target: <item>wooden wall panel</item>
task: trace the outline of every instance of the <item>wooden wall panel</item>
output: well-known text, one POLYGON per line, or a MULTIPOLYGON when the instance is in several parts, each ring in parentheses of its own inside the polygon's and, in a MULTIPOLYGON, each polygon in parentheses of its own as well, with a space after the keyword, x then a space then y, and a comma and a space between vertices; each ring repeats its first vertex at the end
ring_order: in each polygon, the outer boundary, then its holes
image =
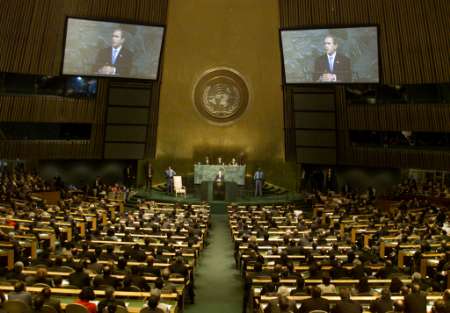
POLYGON ((394 168, 417 168, 428 169, 447 170, 450 163, 450 154, 443 151, 408 150, 396 149, 385 149, 361 147, 355 147, 345 151, 340 152, 338 158, 342 159, 338 162, 342 165, 356 165, 365 166, 369 165, 373 167, 394 168))
POLYGON ((95 118, 95 108, 96 104, 95 100, 69 98, 53 96, 0 96, 0 121, 31 122, 94 122, 95 118))
MULTIPOLYGON (((450 26, 450 7, 447 0, 308 0, 279 0, 280 10, 280 24, 282 28, 289 28, 334 25, 355 25, 374 24, 379 25, 380 69, 381 83, 394 85, 436 83, 450 83, 450 59, 448 55, 450 48, 450 37, 448 33, 450 26)), ((394 149, 377 149, 352 146, 348 137, 349 130, 384 130, 399 131, 403 130, 422 131, 450 132, 450 104, 430 104, 426 103, 408 104, 346 104, 345 87, 337 86, 335 90, 336 98, 338 164, 349 165, 388 167, 408 167, 449 169, 450 165, 450 153, 443 151, 417 151, 394 149)), ((288 114, 293 101, 292 96, 298 86, 285 86, 285 126, 289 135, 289 125, 286 120, 292 120, 288 114)), ((291 135, 286 137, 286 144, 293 145, 291 135)), ((293 150, 288 145, 286 151, 293 150)))
POLYGON ((345 111, 341 113, 347 117, 348 121, 347 125, 340 124, 341 128, 356 130, 379 130, 392 131, 409 130, 433 132, 450 132, 450 104, 380 104, 376 105, 372 104, 355 104, 353 105, 347 105, 345 111))
POLYGON ((48 141, 44 140, 36 141, 2 141, 0 145, 0 158, 45 159, 96 159, 101 158, 103 152, 102 150, 105 127, 105 104, 107 85, 107 80, 99 80, 96 99, 77 99, 52 96, 0 96, 0 121, 21 122, 92 123, 91 139, 84 141, 48 141))
MULTIPOLYGON (((2 16, 0 23, 0 72, 20 73, 42 75, 59 75, 62 57, 65 20, 66 16, 71 16, 115 20, 123 20, 136 23, 165 25, 167 13, 167 0, 97 0, 93 1, 77 0, 3 0, 2 5, 2 16)), ((0 158, 71 159, 98 159, 103 157, 103 142, 105 131, 106 102, 108 95, 108 79, 98 79, 96 99, 77 99, 52 96, 32 95, 18 96, 0 95, 0 121, 35 122, 84 122, 92 124, 91 141, 4 141, 0 143, 0 158)), ((158 111, 159 82, 151 84, 152 106, 156 106, 150 121, 154 127, 150 129, 151 135, 148 153, 154 152, 158 111)))

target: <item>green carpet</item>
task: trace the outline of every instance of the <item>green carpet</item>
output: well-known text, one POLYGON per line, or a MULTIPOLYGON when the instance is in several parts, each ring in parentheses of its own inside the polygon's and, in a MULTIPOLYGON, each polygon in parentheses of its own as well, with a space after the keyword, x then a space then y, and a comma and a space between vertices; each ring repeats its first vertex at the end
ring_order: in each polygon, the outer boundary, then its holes
POLYGON ((233 255, 234 249, 229 230, 227 215, 221 214, 211 214, 211 220, 212 226, 210 230, 209 239, 209 244, 202 252, 198 263, 196 267, 195 278, 196 295, 195 304, 187 304, 185 308, 185 313, 238 313, 242 311, 243 283, 238 270, 236 269, 233 255))

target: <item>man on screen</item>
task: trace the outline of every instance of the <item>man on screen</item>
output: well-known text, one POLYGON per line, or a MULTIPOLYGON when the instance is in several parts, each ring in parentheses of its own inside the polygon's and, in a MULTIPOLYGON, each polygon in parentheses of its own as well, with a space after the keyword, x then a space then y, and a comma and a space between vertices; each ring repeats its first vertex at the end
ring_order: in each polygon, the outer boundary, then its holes
POLYGON ((124 76, 129 75, 132 66, 133 60, 133 53, 129 50, 123 46, 125 40, 124 33, 122 29, 115 29, 112 34, 111 47, 106 48, 99 51, 97 55, 96 61, 94 67, 94 73, 102 75, 111 75, 124 76))
POLYGON ((327 35, 324 40, 324 47, 326 54, 318 57, 315 61, 313 76, 313 80, 316 82, 352 82, 352 76, 351 63, 350 59, 342 54, 337 52, 338 45, 336 39, 333 35, 327 35))

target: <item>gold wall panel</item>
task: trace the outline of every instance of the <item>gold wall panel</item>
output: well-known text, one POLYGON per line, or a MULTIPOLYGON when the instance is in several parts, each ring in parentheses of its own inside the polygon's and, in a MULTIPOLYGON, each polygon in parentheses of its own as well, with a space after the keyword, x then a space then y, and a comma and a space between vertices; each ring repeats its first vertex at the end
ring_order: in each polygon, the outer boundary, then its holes
POLYGON ((205 155, 232 155, 244 151, 247 161, 272 160, 284 161, 283 106, 282 102, 281 61, 279 42, 279 9, 277 0, 173 0, 169 2, 162 77, 156 159, 193 160, 203 159, 205 155), (193 102, 193 92, 195 84, 206 71, 223 67, 238 71, 244 79, 249 89, 249 101, 247 109, 235 122, 222 126, 208 122, 195 108, 193 102))

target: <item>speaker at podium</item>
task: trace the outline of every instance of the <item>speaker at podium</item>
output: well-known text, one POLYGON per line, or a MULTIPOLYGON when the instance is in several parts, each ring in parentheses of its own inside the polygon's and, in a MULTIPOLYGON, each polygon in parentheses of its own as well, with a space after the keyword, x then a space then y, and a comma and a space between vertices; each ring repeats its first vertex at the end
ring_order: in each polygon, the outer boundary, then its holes
POLYGON ((227 182, 221 183, 210 181, 203 181, 200 187, 200 199, 203 201, 229 201, 231 202, 236 200, 238 192, 238 187, 236 183, 232 182, 227 182))
POLYGON ((245 166, 199 165, 195 165, 194 171, 195 175, 194 180, 194 184, 200 184, 200 199, 203 201, 229 201, 231 202, 236 200, 238 192, 238 184, 244 185, 245 171, 245 166))

